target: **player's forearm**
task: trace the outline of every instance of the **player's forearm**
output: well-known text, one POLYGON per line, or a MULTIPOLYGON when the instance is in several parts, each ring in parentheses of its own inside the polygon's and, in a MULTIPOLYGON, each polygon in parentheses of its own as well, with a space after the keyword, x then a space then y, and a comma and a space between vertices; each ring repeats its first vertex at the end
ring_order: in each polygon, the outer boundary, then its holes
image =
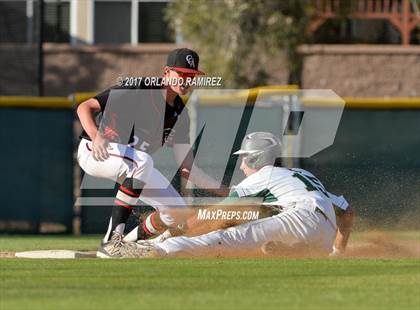
POLYGON ((198 187, 208 190, 215 193, 220 196, 227 196, 228 192, 229 192, 228 188, 224 187, 225 186, 220 187, 220 182, 218 182, 207 174, 202 170, 196 166, 194 164, 191 170, 193 171, 189 173, 189 180, 193 183, 198 187))
POLYGON ((337 217, 337 224, 338 228, 336 237, 334 245, 337 250, 341 251, 345 251, 348 242, 352 229, 355 214, 353 210, 350 206, 341 216, 337 217))
POLYGON ((212 178, 205 173, 201 169, 194 165, 191 170, 192 170, 189 175, 189 180, 199 187, 206 188, 218 188, 219 186, 218 182, 217 182, 212 178))
POLYGON ((227 196, 229 192, 229 189, 220 185, 220 183, 215 180, 202 170, 194 165, 194 157, 189 144, 174 144, 174 152, 175 158, 177 162, 181 167, 181 175, 193 183, 198 187, 202 188, 214 193, 219 196, 227 196))
POLYGON ((337 233, 336 238, 334 243, 334 247, 340 251, 343 252, 345 251, 348 241, 350 235, 350 231, 342 231, 338 230, 337 233))
POLYGON ((83 128, 91 139, 93 141, 96 136, 98 131, 93 115, 96 109, 91 106, 95 103, 93 103, 89 101, 94 99, 89 99, 89 100, 82 103, 78 106, 77 110, 77 114, 79 118, 81 124, 83 128))

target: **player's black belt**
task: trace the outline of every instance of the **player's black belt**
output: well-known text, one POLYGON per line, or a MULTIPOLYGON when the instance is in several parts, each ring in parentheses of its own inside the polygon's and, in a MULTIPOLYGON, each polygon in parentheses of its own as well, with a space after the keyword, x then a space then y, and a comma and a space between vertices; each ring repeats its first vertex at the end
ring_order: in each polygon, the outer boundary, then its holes
MULTIPOLYGON (((280 213, 284 211, 285 209, 285 208, 279 205, 273 206, 270 205, 270 206, 273 210, 278 211, 275 213, 280 213)), ((329 219, 325 213, 318 207, 316 207, 315 210, 315 212, 320 213, 325 219, 326 220, 328 221, 329 219)), ((266 204, 265 206, 267 206, 266 204)))
POLYGON ((317 212, 321 214, 326 219, 324 220, 328 220, 328 218, 324 212, 318 207, 316 207, 315 212, 317 212))

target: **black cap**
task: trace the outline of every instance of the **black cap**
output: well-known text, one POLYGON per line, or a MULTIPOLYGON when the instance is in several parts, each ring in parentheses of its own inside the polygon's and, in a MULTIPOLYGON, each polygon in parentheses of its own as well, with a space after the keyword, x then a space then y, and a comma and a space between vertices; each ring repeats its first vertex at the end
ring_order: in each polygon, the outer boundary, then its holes
POLYGON ((166 65, 177 71, 202 75, 205 73, 198 70, 199 58, 198 54, 194 51, 186 48, 179 48, 181 49, 176 49, 171 52, 168 56, 166 65))

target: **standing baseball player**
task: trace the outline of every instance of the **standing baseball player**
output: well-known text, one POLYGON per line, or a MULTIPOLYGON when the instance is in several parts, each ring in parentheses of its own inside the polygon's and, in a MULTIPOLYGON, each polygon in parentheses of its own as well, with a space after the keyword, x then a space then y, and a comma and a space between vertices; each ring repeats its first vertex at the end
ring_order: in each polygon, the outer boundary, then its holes
POLYGON ((182 236, 170 238, 162 242, 156 243, 141 242, 137 243, 126 243, 121 250, 124 257, 165 256, 175 255, 181 253, 195 256, 209 254, 222 254, 226 251, 263 248, 267 243, 274 243, 283 247, 290 248, 304 246, 325 254, 329 253, 336 255, 344 251, 350 234, 353 216, 351 208, 343 197, 338 197, 328 192, 319 180, 312 174, 302 169, 292 169, 273 166, 276 158, 281 156, 281 145, 279 139, 271 133, 265 132, 256 132, 247 135, 242 144, 241 149, 234 154, 241 156, 241 169, 247 177, 240 184, 232 188, 229 199, 243 199, 247 197, 260 197, 263 204, 270 205, 278 208, 279 214, 225 229, 217 230, 206 234, 193 237, 182 236), (336 222, 336 212, 338 216, 336 222))
MULTIPOLYGON (((126 236, 124 240, 131 241, 153 237, 183 222, 183 218, 178 217, 171 211, 172 207, 185 207, 184 200, 165 177, 155 168, 151 155, 165 144, 173 148, 175 159, 185 176, 194 166, 189 137, 189 116, 180 95, 185 95, 189 90, 187 83, 178 83, 204 73, 198 70, 199 58, 196 52, 185 48, 173 50, 168 56, 166 66, 164 67, 163 80, 179 82, 159 85, 148 85, 144 82, 133 85, 125 85, 113 87, 80 104, 76 110, 84 130, 81 136, 81 140, 78 151, 78 161, 82 169, 89 175, 109 179, 119 184, 119 189, 116 195, 108 228, 97 253, 98 257, 120 257, 119 250, 124 237, 125 225, 138 199, 158 210, 145 217, 143 222, 126 236)), ((218 183, 198 168, 194 167, 195 174, 189 176, 189 180, 201 187, 214 190, 219 195, 227 194, 227 190, 219 189, 218 183)))

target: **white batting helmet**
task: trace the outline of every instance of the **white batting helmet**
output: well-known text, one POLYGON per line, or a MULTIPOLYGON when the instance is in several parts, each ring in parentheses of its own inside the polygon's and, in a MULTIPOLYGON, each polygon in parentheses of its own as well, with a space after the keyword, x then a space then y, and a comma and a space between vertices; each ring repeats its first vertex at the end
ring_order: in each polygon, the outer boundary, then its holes
POLYGON ((241 149, 234 153, 234 155, 245 155, 245 163, 251 168, 255 169, 259 169, 266 165, 273 165, 276 159, 281 156, 281 143, 280 139, 271 133, 267 132, 254 132, 247 135, 242 142, 241 149))

